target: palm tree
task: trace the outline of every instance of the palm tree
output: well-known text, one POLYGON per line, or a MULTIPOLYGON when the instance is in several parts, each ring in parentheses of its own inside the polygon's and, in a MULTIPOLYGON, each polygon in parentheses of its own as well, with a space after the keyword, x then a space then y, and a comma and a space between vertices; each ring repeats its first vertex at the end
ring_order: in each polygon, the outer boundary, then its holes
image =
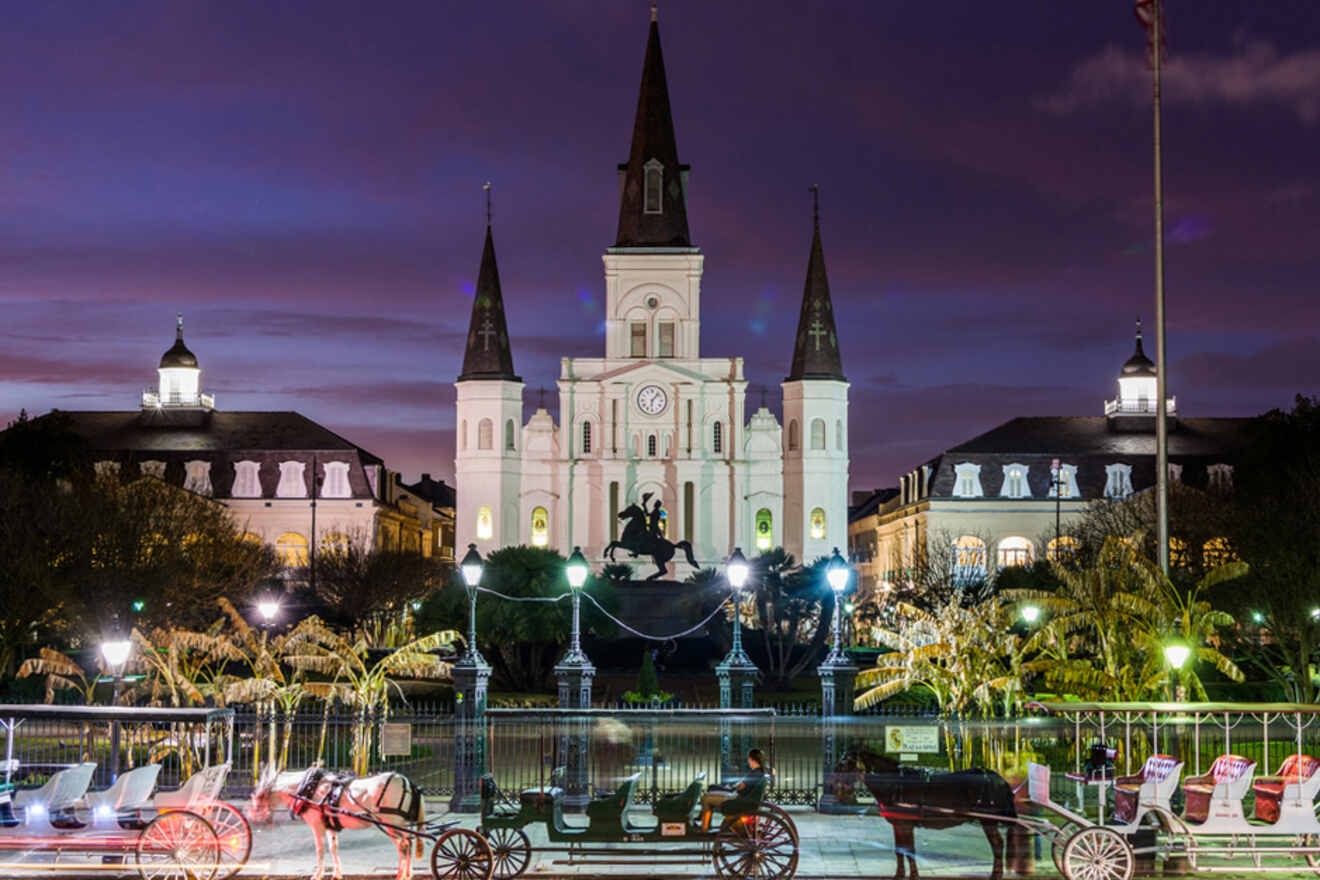
POLYGON ((67 655, 48 647, 42 647, 37 657, 27 659, 18 667, 17 678, 24 678, 34 675, 45 675, 45 703, 53 703, 56 690, 75 690, 82 697, 84 705, 91 705, 97 683, 105 673, 104 661, 98 656, 97 674, 89 676, 79 663, 67 655))

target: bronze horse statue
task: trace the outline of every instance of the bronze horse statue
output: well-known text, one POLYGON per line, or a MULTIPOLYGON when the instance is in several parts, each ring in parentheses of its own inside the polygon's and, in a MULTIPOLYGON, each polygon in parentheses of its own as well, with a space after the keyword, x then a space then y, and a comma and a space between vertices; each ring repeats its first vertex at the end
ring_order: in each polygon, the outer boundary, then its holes
POLYGON ((688 541, 670 542, 661 535, 658 525, 659 501, 656 502, 656 509, 651 523, 643 506, 650 497, 649 493, 643 496, 642 505, 632 504, 618 514, 618 518, 626 522, 619 539, 610 543, 604 552, 614 562, 614 551, 618 548, 628 550, 633 557, 642 556, 651 556, 658 570, 646 579, 657 580, 668 574, 668 565, 679 549, 683 550, 689 565, 699 567, 688 541))
POLYGON ((895 878, 905 877, 905 856, 914 880, 918 877, 915 855, 915 831, 917 827, 943 829, 971 822, 980 822, 993 854, 992 880, 1001 880, 1005 851, 1005 838, 994 815, 1010 820, 1017 816, 1014 791, 998 773, 978 768, 948 773, 931 773, 915 767, 903 766, 892 758, 861 748, 853 748, 846 752, 836 767, 833 777, 836 794, 852 789, 860 779, 874 797, 880 814, 892 825, 897 866, 895 878))

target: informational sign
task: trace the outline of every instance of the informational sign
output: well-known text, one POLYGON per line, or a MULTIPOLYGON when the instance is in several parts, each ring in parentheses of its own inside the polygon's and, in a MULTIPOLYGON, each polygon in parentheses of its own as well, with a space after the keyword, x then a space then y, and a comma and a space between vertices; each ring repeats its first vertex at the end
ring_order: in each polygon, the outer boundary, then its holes
POLYGON ((904 726, 887 725, 884 730, 885 740, 885 751, 890 752, 900 752, 938 754, 940 750, 939 729, 938 725, 904 726))
POLYGON ((396 756, 410 756, 412 749, 412 737, 411 724, 406 722, 384 722, 382 727, 380 738, 380 752, 383 757, 396 756))

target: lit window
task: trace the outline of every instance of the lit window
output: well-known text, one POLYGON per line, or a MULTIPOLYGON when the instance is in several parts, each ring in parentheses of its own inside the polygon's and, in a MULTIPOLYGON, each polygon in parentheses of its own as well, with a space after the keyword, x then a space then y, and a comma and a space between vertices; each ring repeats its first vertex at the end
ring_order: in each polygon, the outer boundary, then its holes
POLYGON ((1207 469, 1209 486, 1212 490, 1225 491, 1231 490, 1232 486, 1233 467, 1229 464, 1219 463, 1210 465, 1207 469))
POLYGON ((1000 496, 1010 498, 1025 498, 1032 497, 1027 477, 1028 471, 1028 466, 1020 464, 1003 465, 1003 472, 1004 478, 1000 496))
POLYGON ((166 462, 158 460, 147 460, 140 463, 140 471, 143 476, 149 476, 164 480, 165 476, 166 462))
POLYGON ((1226 538, 1221 537, 1211 539, 1204 544, 1202 549, 1204 566, 1208 568, 1226 564, 1236 560, 1236 556, 1226 538))
POLYGON ((982 497, 983 493, 980 478, 981 465, 970 463, 961 463, 954 466, 955 474, 955 481, 954 496, 962 498, 971 498, 982 497))
POLYGON ((646 163, 644 175, 645 181, 645 192, 644 213, 662 213, 663 166, 658 160, 652 159, 646 163))
POLYGON ((722 453, 722 423, 717 421, 713 426, 713 452, 718 455, 722 453))
POLYGON ((1018 566, 1028 566, 1032 564, 1034 555, 1034 547, 1031 541, 1023 537, 1013 536, 1001 540, 998 545, 998 567, 1003 568, 1018 566))
POLYGON ((336 532, 328 532, 322 535, 320 543, 320 552, 325 555, 343 555, 347 554, 350 542, 348 536, 342 533, 336 532))
POLYGON ((657 454, 657 439, 656 435, 652 434, 647 437, 647 457, 655 457, 657 454))
POLYGON ((1168 481, 1171 483, 1180 483, 1182 480, 1183 465, 1175 463, 1169 463, 1168 468, 1168 481))
POLYGON ((758 511, 755 517, 755 545, 758 551, 767 551, 773 548, 773 525, 771 510, 763 508, 758 511))
POLYGON ((788 428, 788 450, 793 451, 798 450, 799 446, 798 424, 796 420, 790 420, 788 428))
POLYGON ((478 427, 478 450, 488 450, 492 449, 493 443, 493 424, 491 420, 487 418, 480 420, 478 427))
POLYGON ((275 549, 278 560, 284 567, 291 568, 306 566, 308 561, 308 541, 302 534, 289 532, 281 535, 276 542, 275 549))
POLYGON ((97 478, 118 477, 120 470, 120 463, 115 461, 105 460, 95 462, 94 467, 97 478))
POLYGON ((493 518, 490 508, 484 506, 478 509, 476 520, 476 535, 479 540, 489 540, 493 535, 493 518))
POLYGON ((318 495, 325 498, 352 498, 352 492, 349 480, 349 462, 327 462, 323 464, 324 474, 324 482, 318 495))
POLYGON ((1104 494, 1105 498, 1118 499, 1127 498, 1133 492, 1131 477, 1132 466, 1128 464, 1117 463, 1106 466, 1107 479, 1104 494))
POLYGON ((283 498, 301 498, 307 495, 304 476, 306 463, 298 461, 284 461, 279 464, 280 478, 276 491, 276 497, 283 498))
POLYGON ((256 461, 240 461, 234 463, 235 477, 230 496, 237 498, 254 498, 261 497, 263 493, 259 478, 260 463, 256 461))
POLYGON ((826 535, 826 519, 824 510, 818 507, 812 510, 809 519, 809 534, 812 539, 819 540, 824 539, 826 535))
POLYGON ((592 450, 592 434, 590 422, 584 422, 582 426, 582 450, 583 454, 590 454, 592 450))
POLYGON ((811 432, 810 437, 812 450, 826 450, 826 429, 825 422, 821 419, 814 419, 811 423, 811 432))
POLYGON ((246 532, 241 535, 241 540, 247 542, 257 545, 260 545, 264 543, 260 535, 250 532, 246 532))
POLYGON ((531 520, 531 544, 536 547, 546 547, 548 543, 548 511, 543 507, 537 507, 532 511, 531 520))
POLYGON ((514 420, 508 419, 505 425, 505 451, 516 451, 516 446, 515 440, 516 438, 516 426, 514 420))
POLYGON ((646 346, 647 326, 645 322, 631 322, 630 327, 630 357, 646 357, 646 346))
POLYGON ((1047 557, 1051 562, 1066 563, 1075 560, 1080 549, 1080 541, 1070 536, 1063 536, 1050 540, 1047 546, 1047 557))
POLYGON ((1077 465, 1061 464, 1057 469, 1051 465, 1051 482, 1049 497, 1054 498, 1076 499, 1081 495, 1076 481, 1077 465))
POLYGON ((952 545, 953 576, 955 580, 964 581, 983 579, 986 574, 986 546, 984 541, 974 536, 965 535, 958 538, 952 545))
POLYGON ((208 497, 212 495, 213 489, 210 477, 211 462, 202 460, 190 460, 185 463, 185 478, 184 489, 208 497))
POLYGON ((662 358, 669 358, 674 357, 675 324, 671 321, 659 322, 658 356, 662 358))

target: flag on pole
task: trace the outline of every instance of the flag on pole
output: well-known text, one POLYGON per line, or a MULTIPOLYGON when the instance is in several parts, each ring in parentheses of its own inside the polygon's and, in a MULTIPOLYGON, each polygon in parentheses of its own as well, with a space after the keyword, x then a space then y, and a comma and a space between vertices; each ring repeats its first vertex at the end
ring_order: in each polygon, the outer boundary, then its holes
POLYGON ((1156 7, 1158 3, 1159 33, 1161 56, 1167 54, 1167 34, 1166 25, 1167 19, 1162 0, 1136 0, 1134 11, 1136 18, 1146 32, 1147 37, 1148 65, 1153 66, 1153 62, 1155 34, 1155 22, 1157 15, 1156 7))

